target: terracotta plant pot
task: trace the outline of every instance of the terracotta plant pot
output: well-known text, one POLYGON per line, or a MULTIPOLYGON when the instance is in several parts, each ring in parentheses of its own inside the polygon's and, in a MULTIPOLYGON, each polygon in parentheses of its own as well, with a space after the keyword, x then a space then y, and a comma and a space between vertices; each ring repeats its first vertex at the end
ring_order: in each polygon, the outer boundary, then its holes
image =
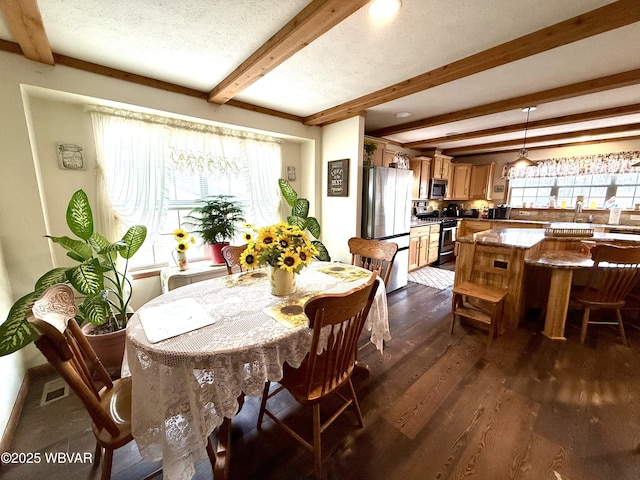
POLYGON ((88 340, 110 376, 115 377, 119 376, 124 355, 126 334, 126 329, 122 329, 114 332, 107 333, 93 334, 96 325, 88 323, 82 326, 82 330, 88 340))
POLYGON ((221 251, 224 246, 229 245, 229 241, 224 243, 214 244, 210 244, 210 248, 212 263, 214 265, 224 265, 225 263, 224 259, 222 255, 221 251))

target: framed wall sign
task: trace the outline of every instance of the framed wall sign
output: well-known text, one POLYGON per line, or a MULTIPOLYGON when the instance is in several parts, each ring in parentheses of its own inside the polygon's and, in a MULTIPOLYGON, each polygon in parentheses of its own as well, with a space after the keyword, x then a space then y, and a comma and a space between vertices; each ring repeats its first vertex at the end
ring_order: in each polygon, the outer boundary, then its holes
POLYGON ((82 147, 73 144, 63 143, 56 143, 57 155, 60 168, 67 169, 81 170, 84 169, 84 163, 82 153, 82 147))
POLYGON ((328 174, 327 195, 337 197, 348 197, 349 169, 349 159, 341 159, 343 160, 328 161, 328 174))

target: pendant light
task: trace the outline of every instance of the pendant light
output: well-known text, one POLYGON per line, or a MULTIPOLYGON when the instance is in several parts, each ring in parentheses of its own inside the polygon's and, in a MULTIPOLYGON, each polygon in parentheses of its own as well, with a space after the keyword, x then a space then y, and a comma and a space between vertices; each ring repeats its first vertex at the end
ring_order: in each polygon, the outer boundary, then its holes
POLYGON ((526 148, 526 142, 528 126, 530 112, 536 110, 535 106, 530 107, 522 108, 522 111, 527 113, 527 118, 525 126, 524 135, 523 147, 519 150, 518 157, 513 161, 508 163, 507 166, 519 168, 524 168, 537 165, 537 162, 531 160, 527 157, 528 151, 526 148))

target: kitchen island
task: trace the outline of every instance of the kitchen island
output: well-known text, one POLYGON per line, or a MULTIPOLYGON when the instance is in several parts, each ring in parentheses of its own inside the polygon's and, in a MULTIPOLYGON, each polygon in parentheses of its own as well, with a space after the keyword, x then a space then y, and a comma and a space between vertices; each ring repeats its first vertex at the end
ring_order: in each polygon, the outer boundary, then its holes
MULTIPOLYGON (((507 280, 508 292, 505 299, 503 316, 505 328, 517 328, 526 307, 541 306, 546 310, 543 334, 552 339, 563 340, 571 285, 580 278, 574 278, 574 271, 584 271, 594 265, 587 250, 592 246, 599 243, 622 245, 640 245, 640 235, 594 232, 591 237, 579 231, 573 236, 545 236, 545 229, 535 228, 503 228, 488 230, 457 238, 457 257, 454 284, 472 279, 473 266, 491 265, 508 270, 507 280), (476 244, 492 247, 476 253, 476 244)), ((473 281, 480 283, 502 287, 502 279, 485 273, 480 268, 473 272, 473 281)))

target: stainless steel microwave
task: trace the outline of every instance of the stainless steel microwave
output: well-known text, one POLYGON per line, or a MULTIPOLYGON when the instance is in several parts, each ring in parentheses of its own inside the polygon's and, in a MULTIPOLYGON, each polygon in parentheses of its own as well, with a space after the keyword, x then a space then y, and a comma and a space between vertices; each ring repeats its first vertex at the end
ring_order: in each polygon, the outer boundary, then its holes
POLYGON ((444 199, 446 196, 447 185, 447 181, 442 179, 433 179, 430 181, 429 198, 432 199, 444 199))

